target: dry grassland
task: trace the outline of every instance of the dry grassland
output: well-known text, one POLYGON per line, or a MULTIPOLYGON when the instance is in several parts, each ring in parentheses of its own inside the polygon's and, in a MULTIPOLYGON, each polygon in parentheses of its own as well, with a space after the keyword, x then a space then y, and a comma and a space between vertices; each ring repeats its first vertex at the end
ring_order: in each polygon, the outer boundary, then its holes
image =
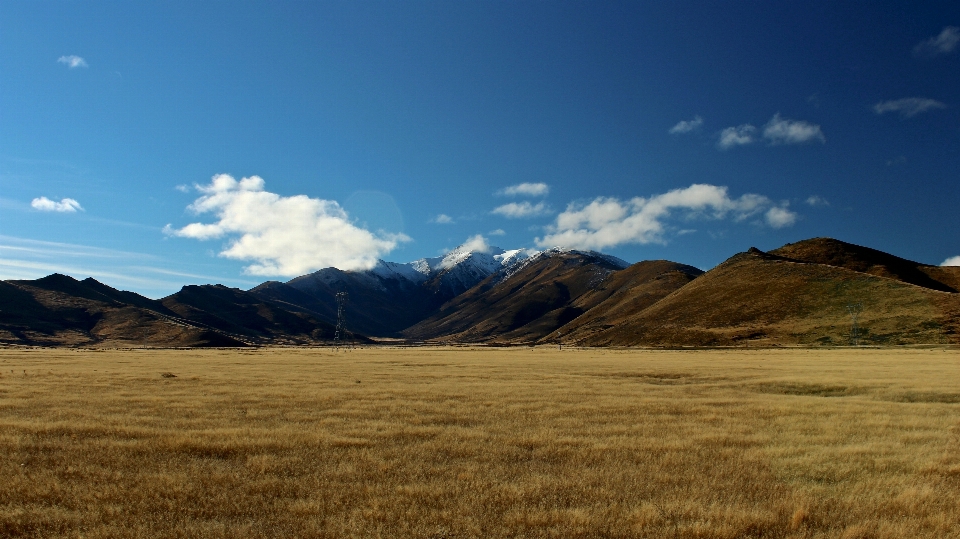
POLYGON ((604 350, 407 348, 341 351, 295 349, 146 351, 0 350, 0 537, 718 537, 865 538, 960 537, 960 354, 956 350, 632 351, 604 350))

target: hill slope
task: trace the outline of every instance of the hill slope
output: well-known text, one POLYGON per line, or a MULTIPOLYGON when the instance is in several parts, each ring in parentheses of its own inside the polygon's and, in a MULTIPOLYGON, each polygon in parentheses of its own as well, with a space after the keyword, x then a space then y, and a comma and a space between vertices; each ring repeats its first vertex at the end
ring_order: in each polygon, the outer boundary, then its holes
POLYGON ((0 342, 11 344, 89 346, 242 346, 244 343, 223 334, 179 320, 159 302, 130 292, 119 291, 89 278, 81 282, 64 275, 55 274, 35 281, 0 281, 0 342))
POLYGON ((380 261, 370 270, 343 271, 336 268, 327 268, 291 280, 286 283, 265 283, 249 291, 263 299, 280 301, 292 308, 313 314, 331 322, 336 322, 336 292, 347 292, 345 308, 346 327, 368 335, 396 337, 403 330, 434 314, 443 304, 469 289, 491 275, 505 270, 526 259, 530 254, 523 250, 505 251, 499 248, 488 246, 478 250, 465 246, 460 246, 441 257, 421 259, 405 264, 380 261))
POLYGON ((437 313, 403 332, 404 337, 418 339, 441 339, 468 342, 533 342, 547 337, 559 328, 583 314, 615 292, 617 287, 607 287, 606 282, 623 269, 626 264, 618 259, 595 253, 575 251, 549 250, 538 254, 508 272, 495 274, 441 307, 437 313))
MULTIPOLYGON (((289 310, 280 305, 265 301, 251 293, 221 285, 185 286, 178 292, 161 300, 162 305, 183 319, 213 329, 237 339, 252 343, 291 344, 305 344, 333 340, 335 329, 333 325, 303 312, 289 310)), ((348 338, 366 340, 362 336, 349 334, 348 338)))
MULTIPOLYGON (((80 281, 64 275, 55 274, 33 281, 0 281, 0 343, 59 346, 158 346, 162 347, 231 346, 266 343, 283 344, 309 344, 331 341, 334 335, 334 327, 306 313, 289 311, 281 304, 266 302, 249 293, 216 285, 184 287, 181 291, 158 301, 130 292, 116 290, 91 278, 80 281)), ((366 341, 364 337, 354 336, 356 340, 366 341)))
POLYGON ((606 298, 589 309, 581 316, 564 325, 560 330, 564 335, 578 335, 581 340, 587 335, 623 325, 660 300, 694 280, 705 272, 694 267, 664 260, 638 262, 621 271, 615 273, 602 285, 606 298))
POLYGON ((934 266, 911 261, 874 249, 844 242, 830 238, 814 238, 790 244, 771 251, 770 254, 804 262, 834 266, 897 280, 935 290, 950 292, 960 292, 960 268, 934 266))
MULTIPOLYGON (((751 249, 733 257, 634 316, 614 326, 597 331, 585 326, 570 335, 571 339, 590 345, 682 345, 705 346, 746 344, 850 344, 852 319, 847 306, 859 303, 864 307, 859 317, 861 344, 937 343, 942 336, 955 341, 958 329, 956 313, 960 302, 960 295, 917 285, 895 278, 885 277, 828 264, 804 262, 751 249)), ((857 250, 832 254, 830 250, 820 253, 807 245, 803 251, 784 249, 777 252, 803 255, 809 259, 839 261, 857 260, 857 250)))

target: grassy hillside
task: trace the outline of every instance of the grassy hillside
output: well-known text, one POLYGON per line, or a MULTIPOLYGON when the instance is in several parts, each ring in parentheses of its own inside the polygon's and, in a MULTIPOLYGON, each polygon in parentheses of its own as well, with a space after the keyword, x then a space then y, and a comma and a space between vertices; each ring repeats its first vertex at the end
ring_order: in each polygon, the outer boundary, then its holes
POLYGON ((848 305, 863 304, 859 320, 860 344, 887 344, 937 343, 941 338, 953 342, 957 340, 956 318, 949 315, 960 300, 960 295, 926 288, 898 280, 823 264, 796 262, 755 250, 735 256, 631 318, 598 332, 585 327, 571 333, 570 338, 587 345, 679 345, 700 346, 762 344, 838 345, 851 343, 851 318, 848 305))
POLYGON ((441 339, 456 342, 534 342, 549 335, 557 329, 586 312, 615 292, 618 288, 611 288, 607 283, 621 272, 620 268, 603 258, 573 252, 556 254, 533 261, 506 279, 502 279, 496 274, 442 306, 438 313, 404 331, 403 336, 416 339, 441 339))

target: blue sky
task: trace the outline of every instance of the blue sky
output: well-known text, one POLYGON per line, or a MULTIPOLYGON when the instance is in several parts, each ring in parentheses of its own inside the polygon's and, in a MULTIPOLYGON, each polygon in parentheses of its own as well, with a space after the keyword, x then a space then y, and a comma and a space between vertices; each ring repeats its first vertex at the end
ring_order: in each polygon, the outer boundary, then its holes
POLYGON ((503 248, 564 246, 596 249, 632 261, 663 258, 709 268, 752 245, 766 250, 809 237, 830 236, 935 265, 960 254, 957 230, 960 201, 960 6, 955 2, 339 2, 6 2, 0 3, 0 278, 35 278, 57 271, 160 298, 185 284, 217 282, 243 288, 329 266, 364 267, 377 258, 402 262, 438 254, 478 235, 503 248))

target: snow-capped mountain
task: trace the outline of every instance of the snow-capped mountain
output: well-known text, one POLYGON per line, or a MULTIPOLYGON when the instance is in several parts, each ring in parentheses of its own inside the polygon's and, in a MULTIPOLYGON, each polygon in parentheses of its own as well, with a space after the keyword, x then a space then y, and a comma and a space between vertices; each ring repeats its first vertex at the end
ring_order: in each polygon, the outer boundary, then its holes
POLYGON ((307 307, 310 312, 331 318, 331 313, 336 313, 336 292, 347 292, 347 315, 350 327, 361 333, 377 335, 394 334, 428 316, 444 304, 492 276, 492 283, 501 283, 532 262, 563 254, 578 254, 588 258, 601 258, 616 267, 627 267, 626 263, 619 259, 598 253, 566 250, 557 248, 540 251, 528 249, 505 250, 484 244, 467 243, 439 257, 423 258, 407 263, 390 262, 379 260, 375 266, 367 270, 342 271, 336 268, 326 268, 291 280, 286 283, 271 283, 257 288, 255 292, 269 299, 307 307))
POLYGON ((335 287, 346 279, 363 282, 368 286, 384 291, 396 288, 398 282, 402 286, 429 284, 434 291, 443 290, 456 295, 468 289, 494 273, 505 271, 541 252, 525 249, 517 249, 506 251, 498 247, 476 249, 469 246, 460 246, 440 257, 423 258, 407 263, 399 263, 380 260, 369 270, 340 271, 335 268, 327 268, 291 280, 286 284, 307 292, 319 283, 335 287))

